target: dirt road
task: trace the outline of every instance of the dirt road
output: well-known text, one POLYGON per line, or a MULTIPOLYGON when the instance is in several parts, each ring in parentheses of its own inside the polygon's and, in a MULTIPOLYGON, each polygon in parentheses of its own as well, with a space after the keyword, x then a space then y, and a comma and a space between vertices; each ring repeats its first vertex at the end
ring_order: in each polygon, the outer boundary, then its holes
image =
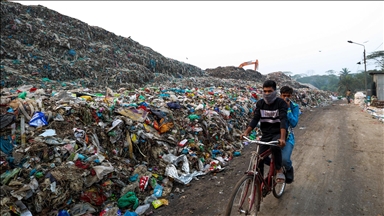
MULTIPOLYGON (((340 100, 329 106, 312 109, 302 114, 295 130, 297 144, 292 154, 293 164, 295 168, 295 181, 287 186, 285 193, 280 199, 276 199, 270 194, 263 201, 259 215, 365 215, 380 216, 384 215, 384 125, 363 111, 357 106, 351 104, 347 105, 340 100)), ((153 215, 159 216, 174 215, 222 215, 233 187, 248 165, 250 151, 255 147, 247 146, 243 151, 241 156, 232 160, 230 165, 223 172, 205 176, 198 181, 192 181, 190 186, 176 185, 184 193, 175 193, 174 199, 169 199, 169 205, 155 210, 153 215)))

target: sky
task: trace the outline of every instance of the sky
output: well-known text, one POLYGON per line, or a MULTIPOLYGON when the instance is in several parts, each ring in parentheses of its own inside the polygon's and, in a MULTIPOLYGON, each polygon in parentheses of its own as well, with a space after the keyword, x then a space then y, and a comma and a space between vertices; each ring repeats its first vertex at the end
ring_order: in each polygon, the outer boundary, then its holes
MULTIPOLYGON (((258 71, 264 74, 279 71, 289 71, 294 74, 321 75, 330 69, 339 72, 343 68, 347 68, 353 73, 364 70, 363 57, 364 46, 348 43, 348 40, 365 45, 366 56, 374 51, 383 50, 384 32, 384 3, 380 1, 107 1, 13 1, 26 5, 41 5, 65 15, 78 19, 92 26, 97 26, 124 37, 129 37, 139 43, 150 48, 166 57, 171 58, 194 65, 203 69, 230 66, 238 66, 245 61, 259 61, 258 71), (361 65, 356 64, 361 61, 361 65)), ((367 70, 378 69, 373 61, 367 61, 367 70)), ((244 69, 253 69, 255 65, 248 65, 244 69)))

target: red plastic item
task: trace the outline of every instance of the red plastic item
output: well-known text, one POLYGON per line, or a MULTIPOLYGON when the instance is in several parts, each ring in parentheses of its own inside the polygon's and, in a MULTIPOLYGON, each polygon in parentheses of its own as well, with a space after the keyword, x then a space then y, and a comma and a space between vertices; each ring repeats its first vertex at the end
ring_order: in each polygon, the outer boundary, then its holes
POLYGON ((103 194, 101 189, 91 188, 93 189, 90 189, 81 194, 80 200, 87 202, 91 204, 99 206, 103 204, 107 199, 107 197, 103 194))
POLYGON ((76 160, 75 165, 80 168, 85 169, 86 169, 90 166, 87 164, 85 164, 80 161, 82 160, 76 160))
POLYGON ((139 189, 142 191, 144 191, 148 184, 149 178, 148 176, 143 176, 140 178, 139 185, 139 189))

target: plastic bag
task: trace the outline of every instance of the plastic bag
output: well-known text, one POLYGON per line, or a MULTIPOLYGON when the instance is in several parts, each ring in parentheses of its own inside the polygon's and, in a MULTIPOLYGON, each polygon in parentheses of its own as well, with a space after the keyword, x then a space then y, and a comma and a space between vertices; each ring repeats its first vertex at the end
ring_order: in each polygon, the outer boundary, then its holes
POLYGON ((159 207, 163 205, 167 205, 169 204, 168 200, 164 199, 159 199, 154 201, 153 200, 152 204, 155 209, 157 209, 159 207))
POLYGON ((135 212, 134 212, 129 211, 125 212, 124 216, 137 216, 139 215, 135 212))
POLYGON ((48 125, 48 123, 45 117, 44 113, 40 112, 35 112, 35 113, 32 117, 29 123, 30 126, 38 127, 48 125))
POLYGON ((114 167, 112 166, 106 167, 108 166, 94 166, 93 168, 95 171, 98 178, 101 179, 106 175, 114 171, 114 167))
POLYGON ((179 103, 177 102, 171 102, 167 103, 167 106, 172 109, 180 109, 181 107, 179 103))
POLYGON ((137 181, 139 175, 136 173, 136 174, 130 177, 129 180, 130 182, 134 182, 137 181))
POLYGON ((88 203, 79 203, 72 207, 70 211, 71 215, 82 215, 86 213, 90 213, 91 214, 96 212, 96 209, 88 203))
POLYGON ((173 128, 174 124, 175 123, 169 122, 162 124, 159 129, 159 131, 161 134, 167 132, 172 128, 173 128))
POLYGON ((101 205, 107 200, 107 197, 100 191, 96 188, 93 188, 86 191, 81 194, 80 199, 81 200, 85 202, 88 202, 94 205, 100 206, 101 205))
POLYGON ((162 196, 163 188, 161 185, 157 184, 154 189, 154 195, 157 197, 161 197, 162 196))
POLYGON ((153 207, 156 209, 164 204, 159 200, 156 200, 152 202, 153 207))
POLYGON ((128 192, 124 195, 118 200, 118 207, 121 208, 125 208, 129 206, 133 206, 131 207, 135 210, 138 206, 139 204, 139 200, 136 196, 134 192, 130 191, 131 192, 128 192))

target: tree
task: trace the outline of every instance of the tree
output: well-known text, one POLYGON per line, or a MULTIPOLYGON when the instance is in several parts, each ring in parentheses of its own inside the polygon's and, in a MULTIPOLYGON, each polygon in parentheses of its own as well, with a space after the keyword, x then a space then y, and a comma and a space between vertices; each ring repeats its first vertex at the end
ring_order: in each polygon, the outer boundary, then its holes
POLYGON ((336 73, 337 72, 333 70, 329 70, 325 72, 326 74, 331 75, 335 75, 336 73))
POLYGON ((379 50, 381 51, 375 51, 370 54, 367 56, 367 60, 375 60, 377 65, 377 67, 381 69, 381 71, 384 71, 384 50, 379 50))
POLYGON ((351 88, 353 84, 352 81, 352 76, 350 75, 350 71, 346 68, 342 68, 342 69, 339 73, 339 75, 338 92, 342 94, 351 88))
POLYGON ((308 83, 322 90, 336 92, 337 90, 339 80, 337 76, 335 75, 313 75, 315 76, 310 76, 302 77, 298 78, 297 81, 303 83, 308 83))
POLYGON ((343 69, 339 72, 340 74, 340 76, 345 76, 350 75, 348 74, 352 71, 350 71, 346 68, 341 68, 343 69))

